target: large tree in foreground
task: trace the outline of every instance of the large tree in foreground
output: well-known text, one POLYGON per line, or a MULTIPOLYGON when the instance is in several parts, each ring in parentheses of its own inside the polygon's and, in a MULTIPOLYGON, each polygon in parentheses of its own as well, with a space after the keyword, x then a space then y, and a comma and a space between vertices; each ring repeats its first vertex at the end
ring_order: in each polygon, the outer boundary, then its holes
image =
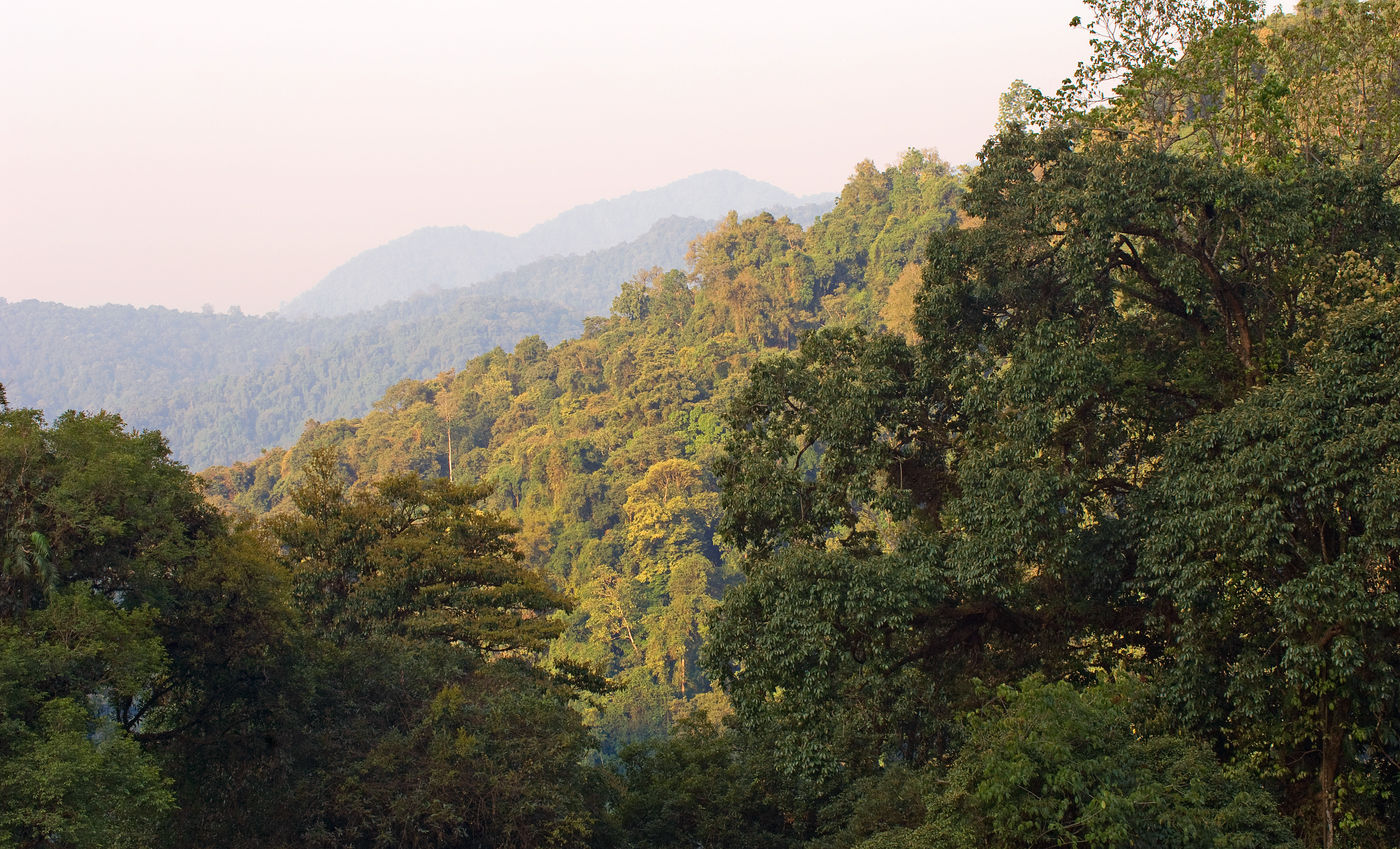
POLYGON ((525 566, 512 541, 513 525, 476 505, 487 492, 483 487, 397 474, 351 490, 332 451, 313 452, 302 484, 291 494, 296 511, 267 520, 292 579, 293 597, 312 631, 301 729, 286 729, 288 743, 305 761, 286 792, 300 801, 297 838, 316 846, 451 845, 512 846, 581 845, 594 818, 585 805, 591 775, 579 764, 590 742, 570 701, 580 694, 571 684, 536 665, 533 658, 561 628, 549 613, 569 602, 525 566))
MULTIPOLYGON (((1347 378, 1386 369, 1385 339, 1342 344, 1339 336, 1390 323, 1400 223, 1388 161, 1367 152, 1324 151, 1293 132, 1304 105, 1293 99, 1278 110, 1249 76, 1257 72, 1288 89, 1284 48, 1259 31, 1250 4, 1153 3, 1144 19, 1137 4, 1096 3, 1099 52, 1036 130, 1011 125, 985 147, 962 204, 970 226, 933 235, 915 322, 918 342, 827 329, 811 336, 797 354, 763 362, 731 411, 727 456, 720 464, 727 540, 745 549, 748 581, 725 599, 712 633, 711 670, 733 697, 739 724, 775 747, 781 768, 823 793, 899 762, 930 763, 958 748, 956 716, 980 703, 981 685, 1037 672, 1082 683, 1097 669, 1125 665, 1191 705, 1181 731, 1204 734, 1226 756, 1289 780, 1284 800, 1305 833, 1330 846, 1342 827, 1392 840, 1395 822, 1380 787, 1393 773, 1395 586, 1388 572, 1400 548, 1384 518, 1394 477, 1383 410, 1394 404, 1381 380, 1347 378), (1083 111, 1104 79, 1118 86, 1105 108, 1083 111), (1287 399, 1306 406, 1264 424, 1264 408, 1287 399), (1259 57, 1258 65, 1216 84, 1231 59, 1259 57), (1235 468, 1236 456, 1273 457, 1272 467, 1235 468), (1324 392, 1341 393, 1341 409, 1323 412, 1324 392), (1256 516, 1275 487, 1280 508, 1256 516), (1350 567, 1338 552, 1365 550, 1350 567)), ((1336 4, 1335 14, 1289 32, 1321 49, 1340 38, 1355 4, 1336 4)), ((1395 33, 1371 43, 1381 53, 1394 47, 1395 33)), ((1364 124, 1382 113, 1341 111, 1364 124)))
POLYGON ((1314 807, 1319 835, 1324 843, 1377 806, 1394 823, 1398 810, 1390 792, 1400 781, 1400 370, 1400 302, 1359 303, 1337 313, 1318 340, 1314 366, 1251 394, 1226 411, 1199 419, 1174 438, 1145 494, 1143 561, 1149 585, 1162 604, 1172 659, 1163 689, 1190 727, 1212 736, 1286 786, 1294 807, 1314 807))

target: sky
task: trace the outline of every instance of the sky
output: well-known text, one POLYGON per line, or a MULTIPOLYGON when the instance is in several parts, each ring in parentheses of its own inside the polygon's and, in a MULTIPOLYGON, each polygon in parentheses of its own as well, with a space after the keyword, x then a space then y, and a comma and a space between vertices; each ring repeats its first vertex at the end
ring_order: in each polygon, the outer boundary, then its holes
POLYGON ((489 3, 436 0, 246 0, 221 4, 171 0, 6 0, 0 41, 0 257, 0 298, 56 301, 76 306, 117 303, 264 313, 295 296, 352 256, 423 226, 463 225, 515 235, 573 206, 658 186, 705 170, 731 169, 798 194, 836 193, 861 159, 888 166, 910 147, 935 148, 952 163, 971 163, 994 125, 998 96, 1017 77, 1050 91, 1087 55, 1086 36, 1067 22, 1086 9, 1078 0, 890 0, 785 2, 713 0, 701 3, 523 0, 489 3))

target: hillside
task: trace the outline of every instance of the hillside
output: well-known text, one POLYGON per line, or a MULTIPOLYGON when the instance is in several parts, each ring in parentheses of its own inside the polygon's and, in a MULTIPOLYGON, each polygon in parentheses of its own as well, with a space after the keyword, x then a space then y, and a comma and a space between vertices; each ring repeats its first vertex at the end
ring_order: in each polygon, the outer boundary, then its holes
POLYGON ((701 669, 698 654, 706 613, 736 577, 733 563, 722 558, 714 536, 718 513, 711 462, 716 456, 722 410, 763 354, 789 349, 805 331, 826 324, 907 328, 925 234, 954 223, 959 177, 935 155, 911 151, 901 163, 883 171, 863 162, 831 211, 805 229, 786 218, 729 216, 695 243, 690 271, 645 272, 624 283, 607 316, 589 320, 583 336, 551 346, 539 338, 524 339, 511 353, 491 352, 425 381, 401 380, 364 416, 310 424, 294 446, 205 473, 220 504, 257 513, 280 510, 307 457, 322 447, 338 451, 354 481, 405 471, 483 481, 494 486, 488 504, 523 525, 517 539, 529 563, 579 600, 557 653, 597 664, 621 690, 592 716, 612 752, 628 741, 649 738, 695 707, 724 708, 701 669))
POLYGON ((67 409, 118 411, 132 426, 162 430, 177 458, 196 468, 250 458, 268 446, 291 444, 308 419, 324 420, 363 412, 391 384, 406 377, 423 379, 496 346, 509 346, 532 334, 553 342, 578 333, 585 315, 605 313, 621 282, 641 268, 679 266, 692 240, 711 226, 711 221, 672 218, 661 221, 636 240, 583 255, 540 260, 499 275, 470 290, 444 289, 385 304, 369 311, 328 318, 292 320, 285 317, 184 313, 166 309, 109 306, 80 309, 36 301, 0 302, 0 323, 11 330, 0 338, 0 374, 13 402, 46 410, 52 417, 67 409))

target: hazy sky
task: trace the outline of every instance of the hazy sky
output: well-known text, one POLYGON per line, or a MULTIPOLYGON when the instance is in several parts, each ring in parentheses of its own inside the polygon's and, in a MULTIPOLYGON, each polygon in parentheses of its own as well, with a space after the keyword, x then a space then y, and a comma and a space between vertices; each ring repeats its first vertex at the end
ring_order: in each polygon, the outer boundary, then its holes
POLYGON ((226 3, 84 0, 6 0, 0 19, 0 286, 0 297, 89 305, 109 302, 266 311, 307 288, 349 257, 424 225, 460 225, 515 234, 572 206, 659 185, 708 169, 733 169, 800 194, 837 191, 861 158, 889 165, 908 147, 933 147, 954 163, 971 162, 993 125, 998 96, 1015 77, 1052 89, 1086 53, 1084 36, 1066 23, 1085 8, 1076 0, 880 0, 820 2, 496 2, 242 0, 226 3))

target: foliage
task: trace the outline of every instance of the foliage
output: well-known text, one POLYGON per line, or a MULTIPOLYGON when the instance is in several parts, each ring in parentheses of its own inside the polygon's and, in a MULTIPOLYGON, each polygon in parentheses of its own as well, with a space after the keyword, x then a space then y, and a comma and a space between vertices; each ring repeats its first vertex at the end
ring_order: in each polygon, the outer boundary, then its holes
POLYGON ((1365 832, 1395 809, 1388 798, 1400 775, 1400 588, 1396 572, 1399 553, 1400 386, 1394 366, 1400 348, 1400 305, 1389 299, 1340 309, 1317 341, 1313 367, 1251 394, 1226 411, 1199 418, 1173 441, 1147 494, 1145 563, 1149 584, 1165 604, 1172 647, 1168 694, 1183 718, 1285 783, 1296 806, 1316 808, 1316 827, 1328 841, 1334 831, 1365 832))
MULTIPOLYGON (((1394 841, 1394 814, 1381 788, 1392 784, 1394 588, 1385 571, 1395 551, 1388 518, 1387 394, 1372 373, 1391 361, 1377 334, 1390 324, 1400 220, 1387 163, 1362 152, 1322 152, 1301 136, 1299 113, 1273 113, 1268 86, 1221 74, 1241 57, 1257 56, 1267 78, 1310 39, 1334 39, 1371 13, 1347 8, 1287 46, 1259 33, 1249 4, 1096 4, 1097 54, 1031 131, 1014 121, 985 147, 961 201, 967 226, 933 233, 912 325, 895 338, 824 327, 792 353, 761 360, 735 401, 719 462, 724 536, 742 549, 746 582, 725 599, 712 626, 707 668, 733 698, 736 728, 772 745, 779 771, 805 785, 821 808, 903 764, 919 767, 970 748, 954 731, 958 714, 977 707, 979 685, 1012 683, 1031 672, 1082 684, 1106 666, 1160 678, 1163 698, 1180 700, 1180 734, 1201 734, 1238 768, 1270 773, 1298 832, 1327 847, 1340 839, 1394 841), (1086 101, 1107 80, 1115 91, 1100 107, 1086 101), (1198 87, 1217 77, 1237 89, 1204 92, 1198 87)), ((1384 112, 1331 111, 1346 138, 1385 136, 1384 112)), ((1395 38, 1367 29, 1380 56, 1395 38)))
POLYGON ((338 449, 350 476, 347 503, 371 495, 380 480, 403 473, 481 481, 491 487, 480 506, 500 511, 521 527, 516 539, 528 565, 578 601, 551 656, 590 664, 606 672, 616 690, 585 710, 611 754, 626 742, 656 735, 696 704, 723 709, 698 659, 708 612, 736 575, 716 543, 717 486, 708 469, 726 425, 720 413, 765 345, 790 345, 800 335, 827 321, 877 323, 889 286, 919 262, 921 233, 952 220, 959 176, 932 154, 913 151, 897 166, 881 171, 865 163, 835 209, 806 231, 791 221, 766 214, 743 220, 733 215, 693 245, 693 273, 652 269, 623 283, 608 317, 589 320, 584 337, 550 347, 543 338, 527 337, 511 353, 495 350, 427 381, 405 380, 389 388, 372 411, 359 419, 310 424, 297 445, 248 463, 205 472, 218 504, 257 513, 285 511, 301 470, 317 449, 338 449))
POLYGON ((588 676, 578 669, 557 678, 537 662, 538 651, 561 627, 548 614, 565 599, 522 565, 510 542, 513 525, 474 506, 485 489, 401 475, 351 495, 336 478, 334 456, 323 454, 291 501, 304 507, 260 529, 230 523, 206 506, 191 475, 171 460, 159 433, 127 433, 119 417, 70 414, 48 426, 34 409, 0 409, 0 489, 6 554, 0 628, 0 846, 287 846, 325 843, 372 846, 409 838, 418 845, 582 845, 601 810, 594 773, 579 766, 590 741, 571 703, 588 676))
POLYGON ((474 508, 486 489, 404 474, 376 481, 372 489, 348 493, 334 455, 324 450, 311 457, 302 484, 291 494, 298 513, 277 516, 267 526, 280 543, 293 580, 294 600, 323 634, 339 639, 361 638, 373 633, 387 633, 411 639, 441 641, 482 653, 539 648, 558 632, 557 624, 540 614, 567 605, 566 599, 550 590, 539 577, 521 568, 509 537, 514 528, 499 518, 474 508))
POLYGON ((686 717, 668 738, 648 741, 624 748, 616 763, 625 787, 617 812, 619 824, 631 845, 651 849, 677 849, 696 846, 753 847, 776 849, 797 845, 800 831, 784 819, 781 782, 765 767, 761 752, 717 728, 705 715, 686 717))
POLYGON ((143 751, 114 716, 114 708, 137 697, 149 697, 149 686, 164 672, 165 653, 155 633, 149 608, 126 612, 81 584, 49 593, 48 605, 17 621, 0 619, 0 790, 0 846, 35 846, 48 843, 76 847, 141 847, 153 845, 174 804, 168 783, 150 753, 143 751))
POLYGON ((1053 846, 1278 847, 1295 845, 1287 823, 1267 794, 1237 770, 1223 770, 1205 745, 1185 737, 1150 733, 1151 695, 1132 679, 1104 680, 1079 692, 1066 682, 1049 683, 1032 678, 1015 687, 1002 687, 994 701, 968 719, 967 743, 944 771, 930 767, 925 778, 926 821, 916 826, 887 830, 857 844, 862 847, 1049 847, 1053 846))

